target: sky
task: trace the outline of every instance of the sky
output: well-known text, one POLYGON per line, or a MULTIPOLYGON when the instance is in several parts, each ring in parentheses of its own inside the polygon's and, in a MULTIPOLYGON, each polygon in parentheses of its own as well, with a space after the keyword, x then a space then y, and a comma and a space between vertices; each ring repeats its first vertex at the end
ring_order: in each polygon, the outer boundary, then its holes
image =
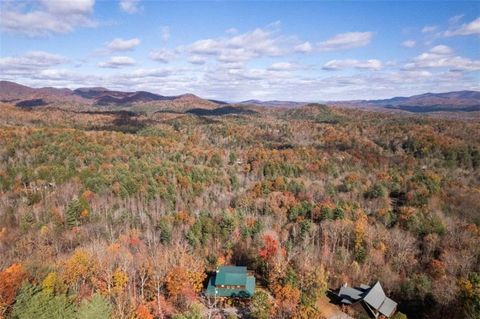
POLYGON ((229 101, 240 101, 249 99, 307 101, 371 99, 460 90, 480 90, 480 1, 262 1, 196 1, 90 0, 0 0, 0 78, 35 87, 66 87, 71 88, 99 86, 117 90, 132 91, 143 90, 165 95, 191 93, 207 98, 229 101))

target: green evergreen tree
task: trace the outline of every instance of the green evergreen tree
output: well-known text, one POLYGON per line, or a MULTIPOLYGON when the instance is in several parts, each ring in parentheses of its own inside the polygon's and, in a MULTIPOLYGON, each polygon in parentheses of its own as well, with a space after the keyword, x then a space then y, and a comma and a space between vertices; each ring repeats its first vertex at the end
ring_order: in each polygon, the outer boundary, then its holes
POLYGON ((111 317, 112 307, 108 300, 104 297, 98 294, 94 294, 91 300, 83 300, 78 309, 76 316, 77 319, 107 319, 111 317))
POLYGON ((75 310, 74 306, 67 296, 64 295, 54 296, 48 293, 42 291, 38 288, 30 284, 26 284, 21 289, 17 297, 17 301, 13 309, 12 318, 17 319, 75 319, 75 310))
POLYGON ((251 301, 250 308, 250 312, 253 318, 258 319, 266 319, 270 318, 271 307, 272 307, 269 297, 267 293, 261 290, 260 290, 256 292, 251 301))
POLYGON ((66 213, 66 222, 69 227, 73 227, 81 225, 80 224, 80 217, 81 213, 83 210, 88 209, 88 203, 85 199, 81 198, 82 199, 75 199, 70 202, 67 208, 66 213))
POLYGON ((41 290, 38 286, 31 285, 30 283, 24 283, 21 288, 17 295, 16 300, 12 313, 12 318, 20 318, 21 315, 25 310, 29 302, 33 297, 36 294, 41 290))

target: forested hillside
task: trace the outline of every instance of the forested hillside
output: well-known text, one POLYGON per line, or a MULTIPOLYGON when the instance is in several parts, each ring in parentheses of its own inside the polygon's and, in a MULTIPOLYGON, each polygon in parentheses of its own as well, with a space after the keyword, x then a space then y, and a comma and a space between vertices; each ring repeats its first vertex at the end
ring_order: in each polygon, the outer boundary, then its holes
POLYGON ((245 265, 254 272, 260 292, 251 303, 242 304, 252 318, 323 318, 322 308, 316 303, 328 289, 336 289, 346 282, 353 285, 379 280, 389 296, 400 304, 398 309, 410 318, 480 318, 480 125, 479 121, 455 120, 348 110, 315 104, 289 110, 237 108, 242 112, 158 113, 149 116, 127 112, 77 112, 54 108, 24 109, 4 104, 0 108, 0 318, 198 318, 208 311, 201 295, 208 274, 223 264, 245 265))

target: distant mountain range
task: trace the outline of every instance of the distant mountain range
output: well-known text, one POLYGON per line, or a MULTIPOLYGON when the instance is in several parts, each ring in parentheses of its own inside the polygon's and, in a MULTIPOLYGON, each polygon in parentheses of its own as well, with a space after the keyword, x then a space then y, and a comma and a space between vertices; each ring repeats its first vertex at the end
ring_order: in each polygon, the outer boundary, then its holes
POLYGON ((192 94, 186 94, 175 96, 164 96, 144 91, 129 92, 115 91, 100 87, 80 88, 73 90, 68 89, 46 88, 34 88, 7 81, 0 81, 0 102, 12 103, 20 107, 60 106, 66 108, 74 108, 78 106, 102 108, 108 109, 129 108, 140 111, 155 111, 169 109, 180 110, 184 110, 193 108, 212 109, 219 107, 223 103, 215 101, 206 100, 192 94))
POLYGON ((299 107, 307 104, 310 102, 305 102, 285 101, 276 100, 264 101, 259 100, 251 99, 253 100, 248 100, 240 102, 237 104, 248 105, 252 105, 268 107, 275 107, 292 108, 299 107))
POLYGON ((428 112, 437 112, 441 111, 446 112, 457 112, 461 111, 465 112, 480 111, 480 92, 476 91, 453 91, 455 92, 437 93, 428 93, 406 97, 396 97, 388 99, 372 100, 341 101, 327 103, 334 105, 352 107, 377 107, 396 110, 400 110, 412 112, 419 112, 423 113, 428 112))
MULTIPOLYGON (((377 108, 413 112, 417 113, 440 112, 465 112, 480 111, 480 92, 476 91, 454 91, 456 92, 436 93, 428 93, 407 97, 396 97, 388 99, 370 100, 334 101, 323 102, 324 104, 343 107, 366 108, 377 108)), ((309 102, 279 101, 275 100, 271 101, 248 100, 238 103, 245 105, 254 105, 268 107, 275 107, 294 108, 306 105, 309 102)))
MULTIPOLYGON (((80 107, 110 110, 115 109, 127 109, 133 111, 155 112, 168 110, 183 111, 195 109, 195 113, 210 114, 198 110, 201 109, 212 110, 223 107, 222 112, 230 113, 232 110, 225 108, 228 103, 220 101, 204 99, 192 94, 186 94, 175 96, 165 96, 143 91, 127 92, 110 90, 102 87, 94 87, 80 88, 73 90, 47 87, 43 88, 33 88, 12 82, 6 81, 0 81, 0 102, 11 103, 19 107, 32 107, 55 106, 65 108, 76 108, 80 107)), ((407 97, 396 97, 388 99, 370 100, 336 101, 325 102, 325 104, 344 107, 371 108, 415 112, 465 112, 480 111, 480 91, 457 91, 444 93, 428 93, 407 97)), ((256 106, 272 108, 297 108, 308 104, 308 102, 285 101, 273 100, 269 101, 247 100, 237 103, 233 103, 235 107, 250 106, 256 106)))

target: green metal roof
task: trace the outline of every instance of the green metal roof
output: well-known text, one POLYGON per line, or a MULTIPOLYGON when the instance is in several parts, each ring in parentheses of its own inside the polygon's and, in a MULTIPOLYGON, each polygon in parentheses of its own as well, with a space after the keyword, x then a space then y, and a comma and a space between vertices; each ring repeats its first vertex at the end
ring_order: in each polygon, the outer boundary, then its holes
POLYGON ((218 269, 216 276, 216 285, 245 285, 247 277, 247 267, 227 266, 223 266, 218 269))
POLYGON ((255 291, 255 278, 247 274, 247 267, 227 266, 222 266, 217 270, 216 275, 210 278, 208 284, 205 294, 208 296, 229 297, 252 297, 255 291), (231 288, 221 287, 221 285, 228 286, 245 286, 245 288, 231 288))
POLYGON ((215 276, 212 276, 209 281, 205 294, 208 296, 227 297, 235 297, 248 298, 253 296, 255 292, 255 278, 252 276, 247 276, 246 281, 246 285, 245 289, 241 288, 242 289, 231 289, 216 287, 215 284, 215 276))

